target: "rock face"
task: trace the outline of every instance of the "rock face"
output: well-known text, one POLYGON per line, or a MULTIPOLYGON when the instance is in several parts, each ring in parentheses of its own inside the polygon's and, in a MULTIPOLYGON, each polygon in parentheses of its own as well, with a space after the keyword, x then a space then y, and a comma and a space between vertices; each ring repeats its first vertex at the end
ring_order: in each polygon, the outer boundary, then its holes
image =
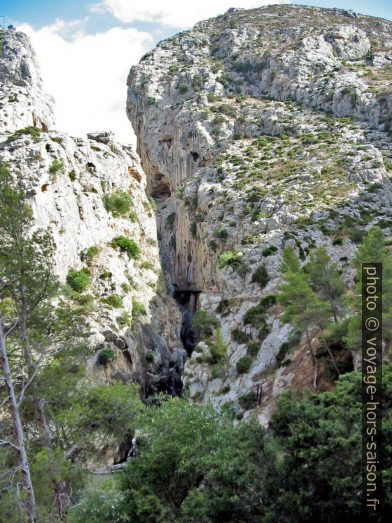
POLYGON ((343 11, 291 6, 270 6, 253 10, 232 10, 220 17, 197 24, 193 29, 162 42, 129 73, 127 112, 138 138, 138 152, 147 176, 148 190, 157 203, 157 221, 162 263, 171 292, 195 294, 199 307, 220 321, 219 339, 199 344, 187 362, 183 381, 192 398, 210 399, 217 405, 240 399, 255 390, 264 390, 259 411, 260 420, 267 423, 270 400, 283 388, 299 381, 302 369, 303 386, 310 382, 306 370, 310 357, 303 348, 286 358, 284 368, 276 368, 291 330, 279 322, 280 310, 274 304, 283 247, 293 246, 303 261, 314 246, 325 245, 333 260, 339 264, 347 284, 353 279, 348 263, 355 252, 359 234, 373 224, 380 224, 388 235, 391 231, 392 113, 392 22, 343 11), (225 359, 219 366, 208 363, 213 343, 225 346, 225 359), (240 370, 238 364, 247 354, 249 366, 240 370), (254 322, 256 304, 259 320, 254 322))
POLYGON ((36 58, 28 38, 24 33, 0 29, 0 107, 1 111, 0 122, 0 134, 8 133, 27 126, 36 126, 44 130, 54 127, 53 100, 42 92, 42 82, 38 70, 36 58))
POLYGON ((55 273, 63 284, 73 271, 86 270, 91 284, 81 293, 68 290, 71 301, 89 321, 91 356, 87 362, 89 378, 97 382, 108 383, 115 379, 140 383, 146 398, 156 389, 177 393, 181 387, 179 375, 184 363, 184 352, 180 338, 181 317, 174 300, 167 296, 161 275, 154 210, 146 194, 146 179, 138 157, 131 148, 119 145, 110 133, 90 133, 87 139, 74 138, 52 129, 52 100, 43 91, 35 56, 25 34, 6 31, 1 34, 3 54, 0 58, 1 77, 0 96, 3 103, 0 120, 0 160, 7 163, 11 172, 21 176, 27 187, 36 227, 49 230, 55 245, 55 273), (115 239, 121 237, 131 241, 132 250, 128 253, 115 239), (110 356, 107 361, 101 356, 103 348, 110 356))

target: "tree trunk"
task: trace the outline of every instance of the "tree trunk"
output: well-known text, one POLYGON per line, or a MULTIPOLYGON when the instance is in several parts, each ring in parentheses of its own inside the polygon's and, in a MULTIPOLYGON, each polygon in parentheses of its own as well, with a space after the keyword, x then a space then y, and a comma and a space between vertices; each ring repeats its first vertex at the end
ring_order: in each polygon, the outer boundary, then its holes
POLYGON ((316 391, 317 389, 318 368, 317 362, 311 343, 310 336, 307 328, 306 331, 306 335, 308 347, 310 351, 314 368, 314 375, 313 386, 316 391))
POLYGON ((1 319, 0 320, 0 360, 1 368, 3 372, 6 385, 13 426, 17 443, 17 449, 19 456, 24 486, 27 493, 27 501, 26 505, 29 523, 36 522, 36 504, 27 455, 24 443, 24 437, 23 428, 16 397, 6 347, 6 342, 1 319))
POLYGON ((320 327, 320 333, 326 348, 331 358, 336 371, 337 371, 338 376, 340 376, 340 372, 337 366, 336 361, 328 344, 323 333, 323 330, 321 326, 320 327))
MULTIPOLYGON (((42 400, 37 393, 34 381, 30 387, 33 405, 39 425, 41 429, 41 433, 43 446, 47 451, 49 460, 49 474, 53 483, 54 493, 54 499, 60 519, 65 519, 66 514, 69 507, 69 498, 66 492, 65 483, 58 478, 56 461, 54 455, 51 435, 44 407, 42 400)), ((23 305, 21 323, 21 328, 25 361, 28 371, 29 378, 34 374, 36 367, 33 360, 29 337, 28 326, 28 317, 27 306, 24 297, 24 288, 22 288, 21 293, 23 301, 23 305)))

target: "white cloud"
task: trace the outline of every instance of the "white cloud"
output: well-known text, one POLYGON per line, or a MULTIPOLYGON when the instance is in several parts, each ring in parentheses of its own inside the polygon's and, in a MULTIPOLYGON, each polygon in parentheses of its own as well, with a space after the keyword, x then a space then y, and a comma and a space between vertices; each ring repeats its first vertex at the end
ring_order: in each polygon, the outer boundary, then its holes
POLYGON ((101 7, 105 7, 115 17, 124 23, 143 22, 150 22, 172 27, 183 28, 189 27, 201 20, 224 13, 231 7, 254 8, 269 4, 279 4, 290 3, 290 0, 199 0, 188 2, 181 0, 103 0, 100 4, 96 4, 96 8, 101 7))
POLYGON ((127 143, 134 142, 134 137, 130 123, 125 115, 126 88, 126 79, 131 65, 137 63, 140 58, 153 44, 153 36, 133 28, 113 28, 105 32, 89 35, 83 33, 82 29, 83 21, 76 21, 69 23, 59 20, 52 25, 36 30, 27 25, 17 27, 29 35, 38 56, 46 91, 53 95, 56 101, 56 120, 58 129, 77 136, 96 130, 113 130, 120 141, 127 143), (69 37, 71 31, 73 37, 69 37))

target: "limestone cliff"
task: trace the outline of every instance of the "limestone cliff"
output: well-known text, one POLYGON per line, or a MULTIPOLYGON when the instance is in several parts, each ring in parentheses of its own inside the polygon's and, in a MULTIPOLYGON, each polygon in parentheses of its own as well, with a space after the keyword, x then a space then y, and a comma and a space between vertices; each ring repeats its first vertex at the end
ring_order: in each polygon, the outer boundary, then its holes
POLYGON ((195 294, 199 307, 219 320, 226 349, 225 362, 219 367, 208 364, 210 347, 201 342, 185 365, 184 382, 192 397, 224 404, 257 389, 263 391, 262 405, 257 410, 260 421, 267 422, 272 398, 284 387, 304 386, 311 381, 309 367, 310 355, 301 349, 285 357, 290 328, 279 321, 281 312, 273 301, 279 281, 282 249, 292 245, 303 261, 314 246, 325 245, 334 261, 339 264, 347 285, 353 279, 348 263, 354 254, 360 233, 376 223, 391 234, 392 109, 392 23, 342 10, 326 10, 295 6, 271 6, 252 10, 231 10, 224 15, 198 24, 191 30, 164 41, 132 68, 129 75, 127 112, 138 138, 138 151, 147 176, 148 190, 157 203, 157 222, 163 268, 172 292, 183 296, 195 294), (236 363, 248 353, 253 359, 247 371, 240 373, 236 363), (257 325, 245 314, 259 304, 257 325))
POLYGON ((21 178, 27 189, 37 228, 48 230, 55 244, 55 274, 64 285, 70 272, 83 270, 88 274, 90 283, 85 292, 74 292, 68 288, 69 299, 87 319, 91 354, 87 363, 89 380, 107 383, 115 379, 140 383, 145 398, 158 389, 177 393, 181 387, 179 374, 183 366, 183 350, 179 335, 181 319, 174 300, 167 296, 161 275, 154 210, 146 194, 146 178, 137 156, 131 148, 118 144, 110 133, 90 133, 87 139, 75 138, 54 130, 52 111, 52 99, 44 93, 35 55, 26 36, 22 33, 7 30, 1 33, 2 51, 0 58, 1 83, 0 88, 1 107, 0 126, 0 160, 7 163, 10 171, 21 178), (125 238, 131 242, 132 252, 128 252, 115 238, 125 238), (100 357, 104 348, 109 358, 100 357))

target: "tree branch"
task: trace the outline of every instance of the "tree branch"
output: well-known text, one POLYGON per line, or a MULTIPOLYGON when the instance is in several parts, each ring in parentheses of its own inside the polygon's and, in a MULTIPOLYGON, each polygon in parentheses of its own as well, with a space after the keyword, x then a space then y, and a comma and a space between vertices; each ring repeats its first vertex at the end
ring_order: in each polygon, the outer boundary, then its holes
POLYGON ((9 441, 8 440, 4 440, 0 439, 0 447, 3 446, 9 446, 13 448, 18 452, 20 451, 19 447, 15 445, 9 441))

